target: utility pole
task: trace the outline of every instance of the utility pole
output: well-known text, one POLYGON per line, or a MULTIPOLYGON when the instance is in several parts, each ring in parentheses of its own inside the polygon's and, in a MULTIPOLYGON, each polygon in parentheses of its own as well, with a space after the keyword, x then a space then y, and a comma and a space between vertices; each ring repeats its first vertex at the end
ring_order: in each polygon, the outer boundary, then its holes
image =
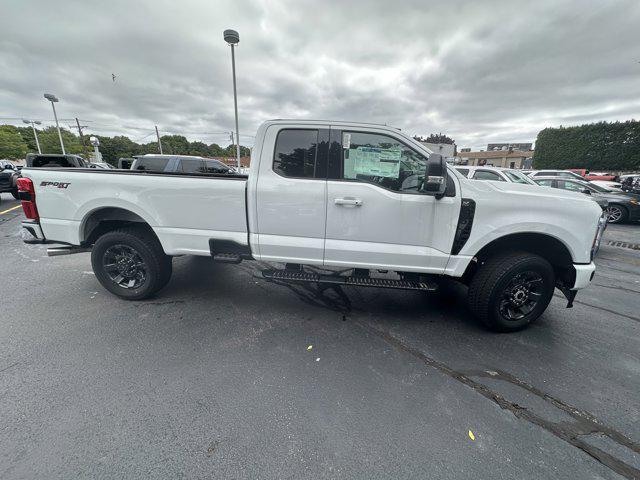
POLYGON ((77 117, 75 117, 76 122, 76 126, 71 126, 70 124, 69 128, 77 128, 81 142, 84 154, 86 159, 88 160, 88 154, 84 140, 84 138, 82 130, 84 128, 89 128, 88 126, 84 125, 81 126, 77 117))
POLYGON ((157 125, 156 124, 155 128, 159 150, 160 154, 163 154, 162 146, 161 141, 159 134, 157 125))

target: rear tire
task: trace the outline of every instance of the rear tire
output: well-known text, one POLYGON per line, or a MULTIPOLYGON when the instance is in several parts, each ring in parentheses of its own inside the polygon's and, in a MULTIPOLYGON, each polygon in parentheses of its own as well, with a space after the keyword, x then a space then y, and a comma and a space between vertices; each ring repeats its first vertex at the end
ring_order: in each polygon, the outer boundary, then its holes
POLYGON ((93 270, 99 282, 110 292, 121 298, 129 300, 141 300, 152 296, 165 286, 170 279, 172 272, 171 257, 167 256, 155 235, 146 228, 135 226, 111 231, 99 237, 92 250, 91 258, 93 270))
POLYGON ((491 330, 505 332, 513 332, 524 328, 537 319, 546 309, 552 297, 555 286, 555 277, 553 269, 547 260, 537 255, 525 252, 506 252, 492 257, 482 264, 470 282, 468 293, 468 304, 472 312, 491 330))
POLYGON ((12 188, 11 194, 16 200, 19 199, 18 191, 17 187, 13 189, 12 188))

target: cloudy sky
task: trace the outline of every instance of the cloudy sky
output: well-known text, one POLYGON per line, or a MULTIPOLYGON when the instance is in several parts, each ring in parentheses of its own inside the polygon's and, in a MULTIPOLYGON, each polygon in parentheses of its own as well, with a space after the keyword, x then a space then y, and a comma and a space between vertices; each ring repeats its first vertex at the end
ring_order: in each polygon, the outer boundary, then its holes
MULTIPOLYGON (((303 0, 279 1, 159 0, 137 1, 2 0, 0 22, 0 123, 14 123, 24 117, 52 121, 51 107, 41 96, 47 91, 59 96, 58 117, 69 119, 78 116, 95 134, 125 134, 137 141, 149 142, 156 123, 162 132, 226 145, 234 121, 229 48, 222 39, 222 30, 234 27, 242 37, 236 53, 241 135, 252 135, 261 121, 272 118, 335 119, 386 123, 418 135, 441 131, 455 138, 459 146, 482 148, 494 141, 533 141, 541 127, 640 117, 640 1, 625 1, 503 1, 303 0)), ((243 144, 252 144, 252 136, 241 136, 243 144)))

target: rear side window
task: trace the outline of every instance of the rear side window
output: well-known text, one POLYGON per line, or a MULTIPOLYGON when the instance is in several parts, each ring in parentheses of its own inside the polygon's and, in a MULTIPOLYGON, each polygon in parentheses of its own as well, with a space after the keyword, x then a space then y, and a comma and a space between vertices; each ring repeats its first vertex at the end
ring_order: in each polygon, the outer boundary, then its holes
POLYGON ((318 139, 318 130, 284 129, 279 132, 277 137, 276 142, 273 164, 273 170, 280 175, 285 177, 306 178, 313 178, 315 175, 318 139))
POLYGON ((204 166, 202 160, 198 159, 180 159, 178 171, 185 173, 204 173, 204 166))
POLYGON ((547 179, 543 180, 537 180, 536 183, 541 186, 553 187, 553 180, 547 179))
POLYGON ((137 161, 135 166, 135 170, 139 170, 160 172, 164 171, 169 161, 169 157, 140 157, 137 161))

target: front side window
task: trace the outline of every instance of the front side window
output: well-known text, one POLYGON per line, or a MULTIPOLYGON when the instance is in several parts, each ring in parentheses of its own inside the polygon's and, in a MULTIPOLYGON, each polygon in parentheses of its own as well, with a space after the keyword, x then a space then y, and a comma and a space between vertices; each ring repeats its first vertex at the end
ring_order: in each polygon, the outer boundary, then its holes
POLYGON ((586 184, 582 184, 578 182, 575 182, 563 180, 559 180, 558 183, 558 188, 571 191, 582 192, 586 189, 590 190, 586 184))
POLYGON ((169 157, 140 157, 136 163, 135 170, 139 170, 160 172, 164 171, 169 161, 169 157))
POLYGON ((553 184, 554 180, 548 179, 544 179, 542 180, 536 180, 535 184, 536 183, 541 186, 552 187, 553 187, 553 184))
POLYGON ((202 160, 198 159, 180 159, 178 171, 185 173, 203 173, 204 167, 203 169, 203 164, 202 160))
POLYGON ((318 139, 318 130, 290 129, 283 129, 278 134, 276 141, 273 163, 273 171, 284 177, 305 178, 314 178, 315 174, 318 139))
POLYGON ((226 165, 216 160, 205 160, 205 173, 214 173, 223 174, 228 173, 232 169, 226 165))
POLYGON ((495 172, 490 171, 486 170, 476 170, 473 177, 474 180, 482 180, 501 181, 505 181, 500 175, 495 172))
POLYGON ((343 132, 343 158, 342 173, 344 179, 361 181, 378 185, 384 188, 399 192, 417 192, 424 181, 426 169, 427 157, 417 152, 395 139, 386 135, 360 132, 343 132))

